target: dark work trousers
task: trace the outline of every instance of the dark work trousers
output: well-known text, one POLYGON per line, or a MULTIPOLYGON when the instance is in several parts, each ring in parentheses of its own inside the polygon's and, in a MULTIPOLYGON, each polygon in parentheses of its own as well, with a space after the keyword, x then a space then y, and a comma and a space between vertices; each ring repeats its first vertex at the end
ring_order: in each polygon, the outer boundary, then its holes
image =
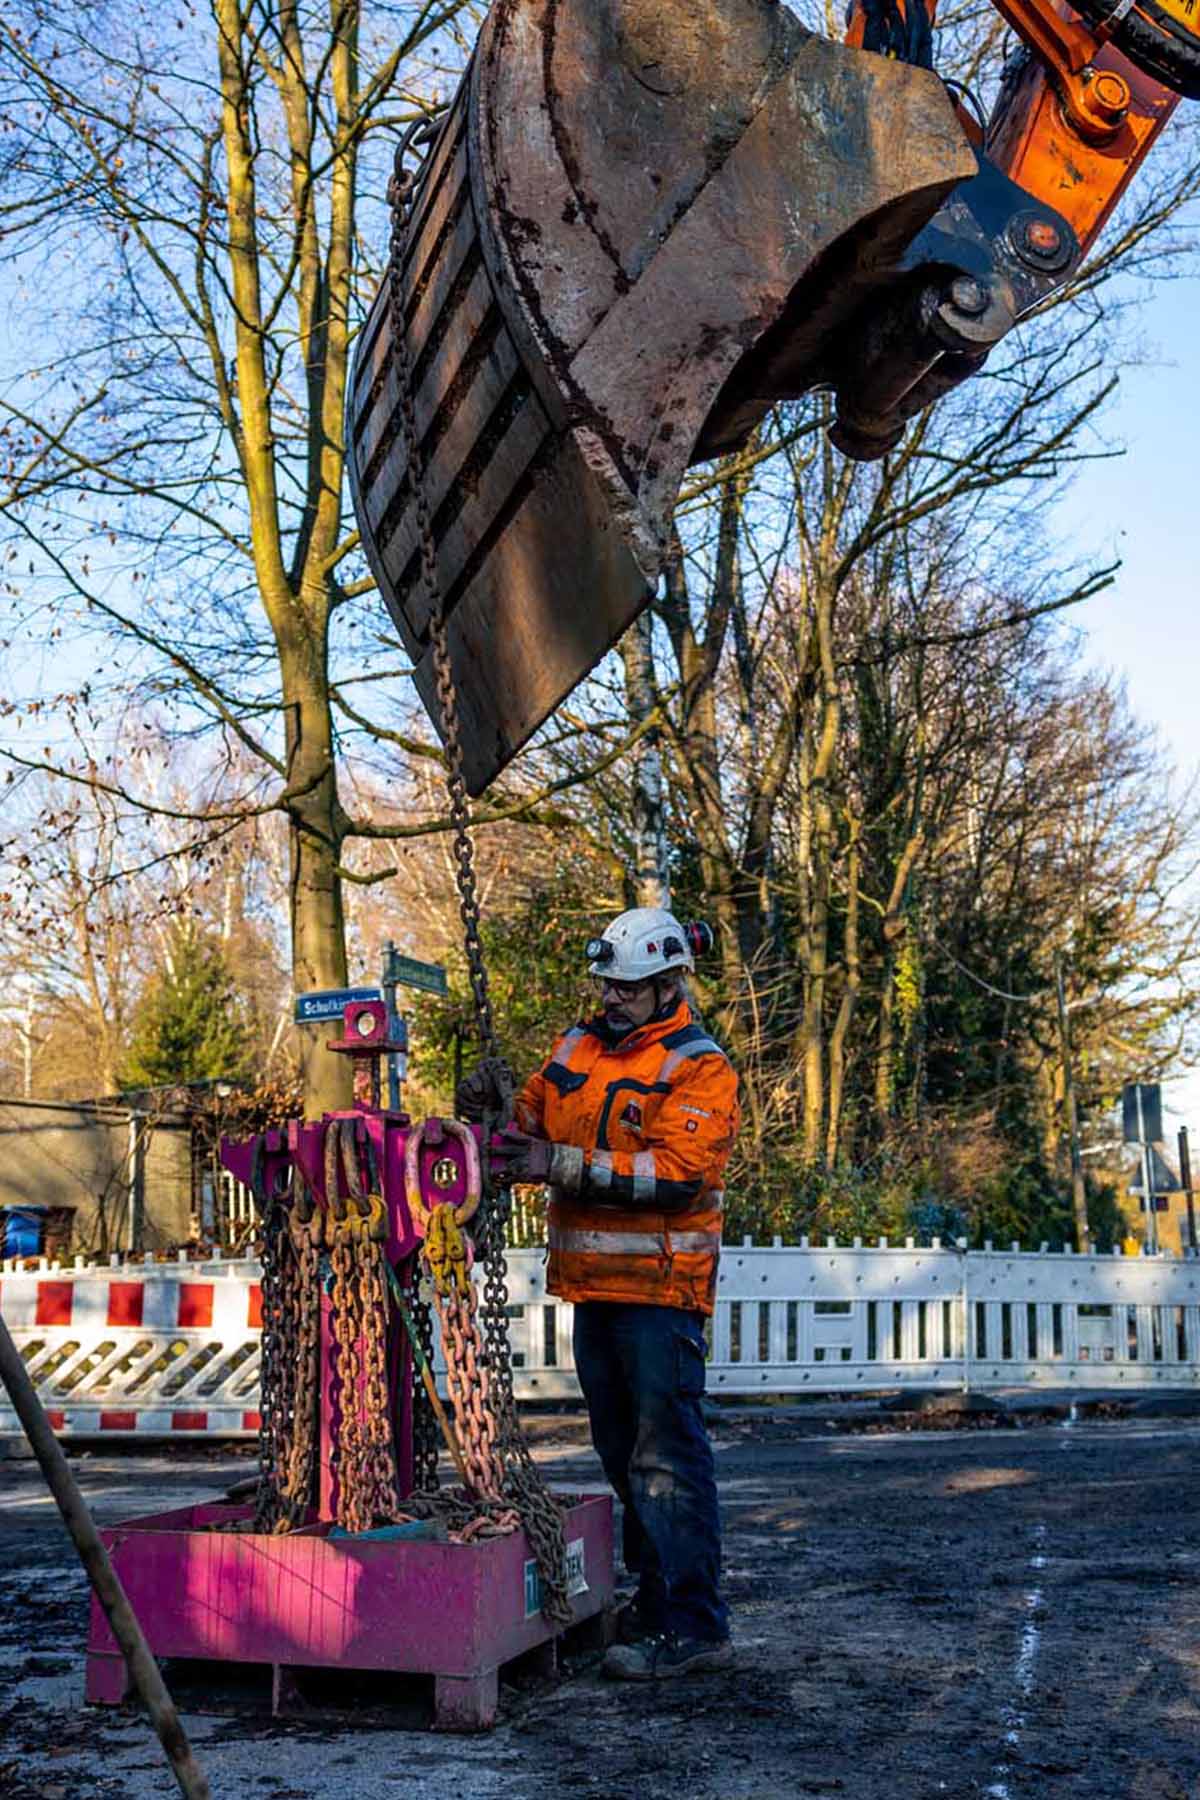
POLYGON ((712 1453, 700 1406, 706 1380, 702 1314, 664 1306, 584 1301, 575 1305, 574 1358, 589 1412, 593 1442, 624 1509, 624 1562, 638 1578, 638 1605, 650 1627, 680 1639, 724 1640, 728 1635, 728 1613, 719 1591, 721 1555, 719 1514, 712 1453))

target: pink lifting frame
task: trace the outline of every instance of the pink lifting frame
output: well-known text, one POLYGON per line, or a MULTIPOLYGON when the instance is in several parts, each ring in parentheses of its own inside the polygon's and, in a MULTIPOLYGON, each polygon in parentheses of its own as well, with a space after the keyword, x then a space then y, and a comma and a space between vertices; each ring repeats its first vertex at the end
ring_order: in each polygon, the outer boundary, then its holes
MULTIPOLYGON (((273 1670, 273 1711, 287 1710, 290 1668, 386 1671, 434 1676, 435 1722, 442 1729, 484 1729, 494 1721, 500 1665, 555 1639, 539 1608, 535 1566, 523 1532, 464 1544, 328 1535, 336 1506, 337 1471, 331 1452, 341 1404, 333 1369, 332 1303, 323 1285, 321 1303, 319 1479, 317 1501, 307 1525, 279 1536, 221 1529, 253 1518, 253 1507, 204 1504, 128 1521, 102 1533, 153 1652, 159 1656, 266 1665, 273 1670)), ((366 1064, 389 1048, 382 1028, 368 1046, 353 1031, 362 1004, 347 1008, 343 1041, 333 1046, 355 1057, 355 1108, 222 1147, 222 1161, 239 1180, 280 1194, 298 1168, 319 1205, 325 1206, 325 1128, 334 1119, 353 1119, 371 1150, 388 1215, 387 1255, 403 1286, 410 1285, 420 1234, 405 1201, 404 1152, 410 1129, 408 1115, 383 1110, 374 1102, 380 1088, 366 1064)), ((572 1498, 565 1516, 575 1624, 602 1615, 613 1599, 612 1499, 605 1495, 572 1498)), ((394 1315, 389 1330, 388 1365, 400 1495, 412 1488, 411 1354, 394 1315)), ((452 1136, 427 1128, 419 1160, 422 1191, 430 1200, 458 1202, 467 1192, 465 1152, 452 1136), (451 1159, 458 1176, 447 1185, 433 1183, 432 1167, 451 1159)), ((93 1599, 85 1695, 93 1703, 118 1704, 127 1695, 126 1669, 100 1608, 93 1599)))
MULTIPOLYGON (((553 1640, 556 1634, 539 1610, 530 1610, 531 1553, 523 1533, 460 1544, 327 1537, 324 1524, 279 1537, 212 1529, 253 1515, 251 1508, 208 1504, 133 1520, 101 1533, 155 1655, 267 1665, 273 1672, 273 1711, 287 1710, 288 1671, 307 1667, 433 1675, 435 1723, 442 1730, 487 1729, 495 1720, 500 1666, 553 1640)), ((576 1624, 603 1613, 613 1598, 612 1500, 604 1495, 577 1498, 566 1511, 565 1533, 581 1588, 571 1599, 576 1624)), ((86 1699, 96 1704, 119 1704, 129 1692, 125 1665, 98 1604, 93 1600, 86 1670, 86 1699)))

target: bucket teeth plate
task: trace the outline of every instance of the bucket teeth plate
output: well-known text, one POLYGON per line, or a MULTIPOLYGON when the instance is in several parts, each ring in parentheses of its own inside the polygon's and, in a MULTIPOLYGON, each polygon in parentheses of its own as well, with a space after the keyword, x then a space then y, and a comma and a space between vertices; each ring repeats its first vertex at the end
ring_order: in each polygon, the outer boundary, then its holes
MULTIPOLYGON (((797 395, 827 377, 829 347, 956 183, 974 174, 976 163, 937 77, 812 36, 772 0, 495 0, 456 98, 422 170, 402 277, 425 499, 431 515, 462 718, 468 788, 479 794, 647 603, 662 564, 680 482, 689 463, 737 446, 776 399, 797 395)), ((351 390, 350 456, 355 507, 370 564, 414 664, 421 697, 438 722, 410 469, 406 467, 386 294, 380 291, 361 337, 351 390)))

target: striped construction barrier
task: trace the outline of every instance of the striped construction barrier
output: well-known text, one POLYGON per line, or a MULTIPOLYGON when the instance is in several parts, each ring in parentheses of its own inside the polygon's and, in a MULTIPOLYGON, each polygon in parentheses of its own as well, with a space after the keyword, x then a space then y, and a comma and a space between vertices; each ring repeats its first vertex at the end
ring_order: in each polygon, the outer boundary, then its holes
MULTIPOLYGON (((0 1311, 24 1360, 54 1429, 62 1435, 114 1434, 255 1436, 260 1428, 258 1401, 262 1302, 260 1281, 243 1274, 193 1272, 195 1266, 129 1266, 0 1274, 0 1311)), ((0 1404, 0 1435, 16 1434, 20 1428, 12 1409, 0 1404)))
MULTIPOLYGON (((711 1394, 863 1393, 895 1388, 1136 1390, 1200 1388, 1200 1259, 996 1250, 917 1246, 809 1245, 724 1247, 707 1371, 711 1394)), ((258 1265, 247 1261, 63 1267, 0 1271, 0 1307, 56 1428, 65 1435, 110 1434, 253 1436, 258 1430, 261 1294, 258 1265)), ((509 1328, 516 1399, 576 1399, 580 1392, 572 1354, 572 1308, 546 1293, 543 1251, 516 1248, 508 1253, 509 1328)), ((0 1436, 18 1432, 15 1415, 0 1406, 0 1436)))

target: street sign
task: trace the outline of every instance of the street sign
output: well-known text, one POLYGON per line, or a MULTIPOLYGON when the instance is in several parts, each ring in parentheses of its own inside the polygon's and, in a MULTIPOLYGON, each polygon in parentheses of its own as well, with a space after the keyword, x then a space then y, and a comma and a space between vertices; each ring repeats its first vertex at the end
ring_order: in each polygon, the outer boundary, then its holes
POLYGON ((432 993, 443 995, 448 992, 446 969, 441 965, 426 963, 391 950, 385 953, 382 968, 382 980, 386 983, 393 983, 416 988, 432 993))
POLYGON ((1162 1122, 1161 1086, 1157 1083, 1131 1083, 1124 1086, 1122 1093, 1123 1138, 1126 1143, 1155 1143, 1162 1140, 1162 1122))
POLYGON ((341 1020, 346 1005, 356 1002, 377 1001, 382 998, 379 987, 356 987, 340 990, 317 991, 296 995, 294 1017, 298 1024, 316 1024, 335 1019, 341 1020))
MULTIPOLYGON (((1180 1191, 1181 1182, 1160 1152, 1151 1145, 1149 1149, 1150 1177, 1156 1199, 1163 1199, 1170 1194, 1180 1191)), ((1129 1193, 1144 1198, 1144 1171, 1140 1170, 1129 1186, 1129 1193)))

